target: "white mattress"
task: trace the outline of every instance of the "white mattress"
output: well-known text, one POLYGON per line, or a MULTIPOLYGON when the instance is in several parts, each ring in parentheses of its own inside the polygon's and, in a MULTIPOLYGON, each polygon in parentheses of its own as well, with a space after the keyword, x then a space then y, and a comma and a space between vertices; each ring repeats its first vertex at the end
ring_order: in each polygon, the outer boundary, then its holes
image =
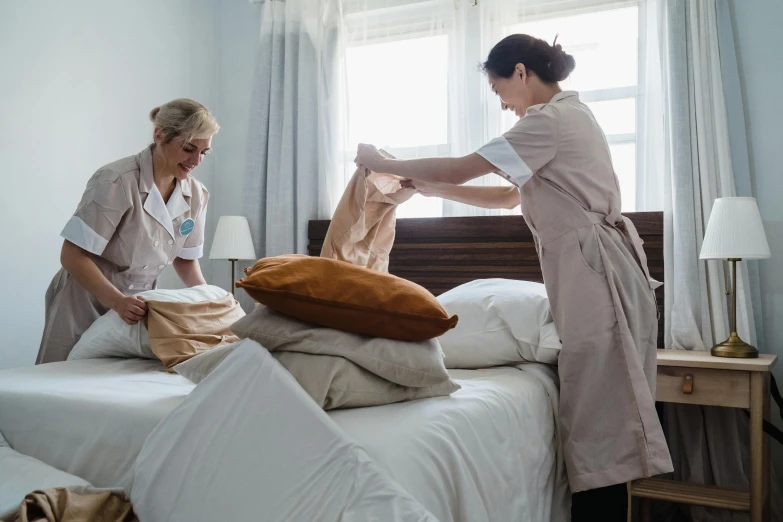
MULTIPOLYGON (((568 489, 555 429, 557 394, 553 370, 541 365, 525 365, 518 368, 499 368, 483 370, 452 370, 452 376, 463 388, 448 398, 428 399, 384 406, 331 412, 332 419, 425 507, 442 521, 537 520, 567 520, 568 489)), ((127 484, 134 461, 149 433, 195 386, 179 375, 164 373, 158 361, 103 359, 60 362, 0 372, 0 430, 15 450, 85 479, 99 487, 113 487, 127 484)))

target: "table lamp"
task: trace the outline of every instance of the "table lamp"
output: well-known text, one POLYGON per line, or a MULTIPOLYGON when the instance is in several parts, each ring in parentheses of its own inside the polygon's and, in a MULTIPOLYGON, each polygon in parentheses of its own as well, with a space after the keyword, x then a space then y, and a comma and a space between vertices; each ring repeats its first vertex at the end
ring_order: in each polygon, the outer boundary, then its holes
POLYGON ((231 274, 232 296, 235 292, 235 261, 240 260, 257 260, 247 218, 243 216, 221 216, 218 223, 209 256, 210 259, 226 259, 231 261, 231 274))
POLYGON ((741 340, 737 333, 736 322, 737 306, 736 263, 744 259, 769 259, 771 255, 758 207, 755 198, 745 197, 716 198, 709 218, 699 259, 725 259, 731 263, 732 273, 732 288, 731 334, 727 340, 714 346, 711 350, 711 354, 718 357, 751 358, 758 357, 758 349, 741 340))

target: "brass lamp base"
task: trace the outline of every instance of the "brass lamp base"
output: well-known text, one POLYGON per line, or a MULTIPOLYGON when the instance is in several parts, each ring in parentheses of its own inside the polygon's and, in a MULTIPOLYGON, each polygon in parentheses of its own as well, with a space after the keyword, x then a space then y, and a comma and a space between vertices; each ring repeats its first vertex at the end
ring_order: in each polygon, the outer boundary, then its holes
POLYGON ((756 348, 741 340, 737 334, 734 331, 727 340, 714 346, 711 350, 711 355, 719 357, 736 358, 756 358, 760 355, 756 348))

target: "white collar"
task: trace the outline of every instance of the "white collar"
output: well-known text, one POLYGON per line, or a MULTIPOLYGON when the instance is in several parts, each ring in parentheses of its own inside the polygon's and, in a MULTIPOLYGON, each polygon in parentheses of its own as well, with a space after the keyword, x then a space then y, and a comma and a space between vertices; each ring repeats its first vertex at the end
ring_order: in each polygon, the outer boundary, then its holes
POLYGON ((172 221, 190 209, 189 204, 185 201, 179 180, 177 180, 175 188, 167 204, 163 200, 162 196, 154 182, 150 188, 148 196, 144 204, 144 210, 166 229, 172 239, 176 238, 172 221))

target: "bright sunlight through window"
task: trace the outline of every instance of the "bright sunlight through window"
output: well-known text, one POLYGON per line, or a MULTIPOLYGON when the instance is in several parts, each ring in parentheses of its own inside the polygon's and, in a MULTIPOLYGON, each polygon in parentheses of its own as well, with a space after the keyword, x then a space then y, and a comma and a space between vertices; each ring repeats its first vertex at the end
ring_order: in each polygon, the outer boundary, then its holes
MULTIPOLYGON (((400 157, 446 156, 452 154, 449 126, 464 120, 458 115, 449 115, 449 61, 450 45, 458 45, 446 33, 429 36, 386 40, 381 43, 368 43, 348 48, 346 58, 348 89, 348 143, 372 143, 400 157)), ((636 106, 638 67, 638 11, 636 7, 626 7, 537 20, 507 26, 506 34, 524 33, 539 37, 551 43, 556 35, 565 50, 575 57, 576 69, 570 78, 561 85, 566 90, 578 90, 582 100, 590 107, 607 136, 616 173, 620 181, 624 212, 636 210, 636 106)), ((444 212, 441 200, 417 196, 398 209, 398 217, 439 217, 444 212)), ((515 116, 507 112, 502 117, 503 129, 509 128, 515 123, 515 116)), ((476 67, 464 71, 466 81, 475 81, 476 67)), ((354 150, 346 151, 346 166, 352 163, 354 150)), ((481 111, 479 96, 475 96, 475 108, 469 110, 481 111)), ((497 101, 490 96, 490 103, 497 101)))

